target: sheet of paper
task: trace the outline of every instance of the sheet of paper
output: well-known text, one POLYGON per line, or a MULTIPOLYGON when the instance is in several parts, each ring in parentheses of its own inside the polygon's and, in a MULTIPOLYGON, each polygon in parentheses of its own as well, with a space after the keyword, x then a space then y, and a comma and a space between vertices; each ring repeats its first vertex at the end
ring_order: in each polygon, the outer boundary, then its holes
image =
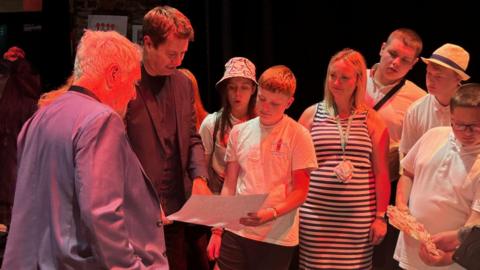
POLYGON ((182 208, 177 212, 172 214, 167 217, 169 220, 173 220, 210 226, 227 226, 231 228, 239 226, 244 226, 239 224, 239 219, 245 216, 250 212, 255 212, 259 210, 268 194, 260 194, 258 195, 240 195, 236 196, 204 195, 192 195, 182 208))

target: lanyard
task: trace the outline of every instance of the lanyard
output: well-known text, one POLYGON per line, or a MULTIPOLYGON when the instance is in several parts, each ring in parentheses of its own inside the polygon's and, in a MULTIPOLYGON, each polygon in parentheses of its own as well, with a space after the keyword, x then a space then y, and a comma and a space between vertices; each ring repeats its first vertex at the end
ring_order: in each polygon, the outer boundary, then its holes
POLYGON ((341 125, 340 117, 338 116, 336 117, 336 121, 337 125, 340 135, 340 141, 343 154, 343 159, 345 159, 345 153, 346 147, 348 143, 348 139, 350 131, 352 119, 353 119, 353 114, 349 116, 346 131, 344 135, 343 130, 343 129, 341 125))

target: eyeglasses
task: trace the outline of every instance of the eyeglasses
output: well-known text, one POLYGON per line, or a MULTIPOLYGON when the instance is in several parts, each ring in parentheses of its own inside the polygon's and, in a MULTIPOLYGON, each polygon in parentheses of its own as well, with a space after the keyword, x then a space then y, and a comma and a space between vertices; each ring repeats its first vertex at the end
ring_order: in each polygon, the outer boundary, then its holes
POLYGON ((472 132, 480 132, 480 123, 474 124, 470 124, 466 125, 462 124, 457 124, 452 121, 451 124, 453 130, 460 131, 466 131, 467 129, 472 132))

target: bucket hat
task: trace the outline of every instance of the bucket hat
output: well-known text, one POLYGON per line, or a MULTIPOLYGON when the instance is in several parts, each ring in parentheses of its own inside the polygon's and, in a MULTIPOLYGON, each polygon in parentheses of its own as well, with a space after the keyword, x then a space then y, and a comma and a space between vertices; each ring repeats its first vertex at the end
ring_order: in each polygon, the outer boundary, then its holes
POLYGON ((232 57, 225 65, 225 71, 223 76, 216 84, 217 89, 221 83, 227 79, 235 77, 239 77, 249 79, 257 85, 255 69, 255 65, 251 61, 246 58, 242 57, 232 57))

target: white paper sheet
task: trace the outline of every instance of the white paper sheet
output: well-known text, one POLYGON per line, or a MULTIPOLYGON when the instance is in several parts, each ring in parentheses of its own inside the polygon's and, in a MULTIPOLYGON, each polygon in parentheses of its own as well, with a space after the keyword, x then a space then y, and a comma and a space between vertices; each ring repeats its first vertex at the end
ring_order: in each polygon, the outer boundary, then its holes
POLYGON ((182 208, 177 212, 172 214, 167 217, 170 220, 199 224, 210 226, 227 226, 231 228, 239 226, 244 226, 239 224, 239 219, 246 216, 249 212, 255 212, 259 210, 268 194, 260 194, 258 195, 242 195, 234 196, 206 195, 192 195, 182 208))

